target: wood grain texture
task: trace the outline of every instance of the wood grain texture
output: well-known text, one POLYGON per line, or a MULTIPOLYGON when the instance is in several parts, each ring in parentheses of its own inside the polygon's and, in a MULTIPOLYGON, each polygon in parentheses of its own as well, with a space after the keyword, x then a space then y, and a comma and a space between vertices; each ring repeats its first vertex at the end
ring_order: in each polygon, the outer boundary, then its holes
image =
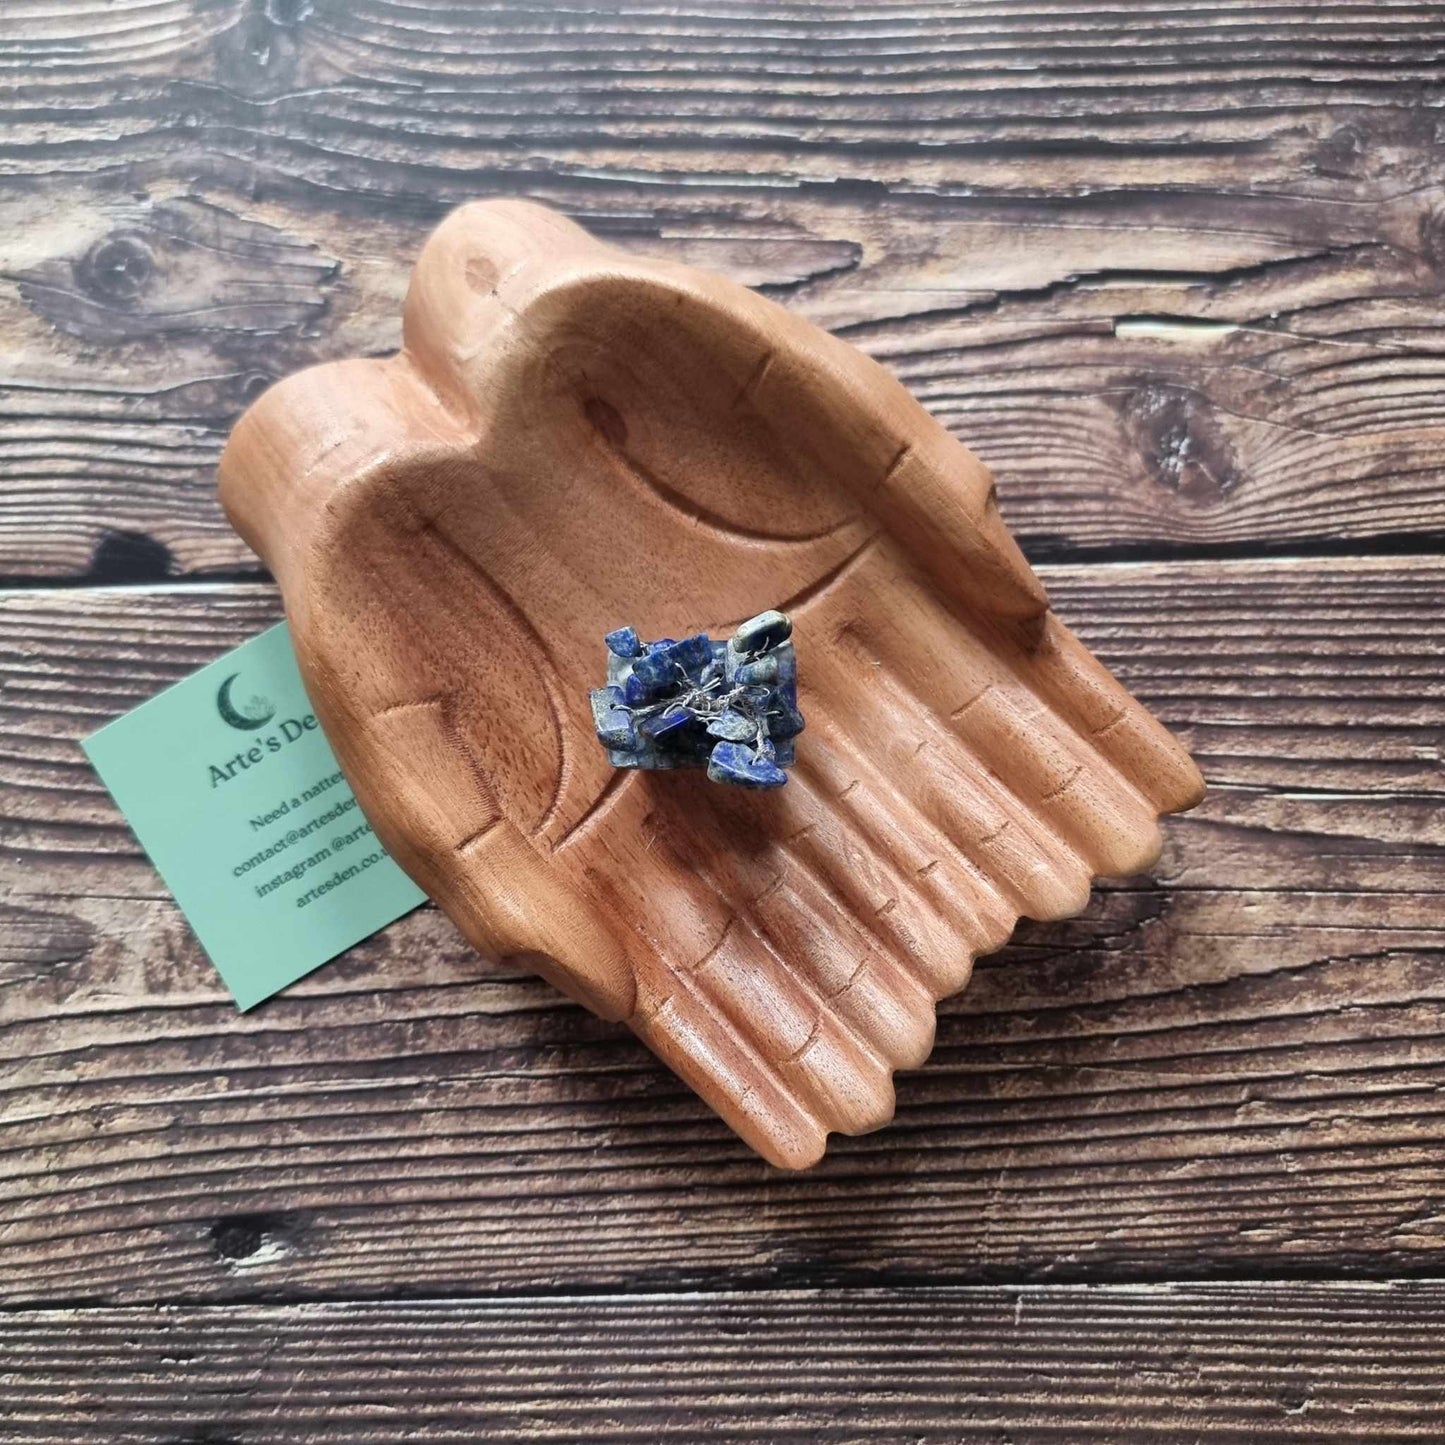
POLYGON ((13 503, 0 518, 0 576, 109 579, 228 573, 254 565, 215 508, 210 479, 226 430, 261 386, 301 364, 394 347, 398 296, 425 234, 449 206, 484 195, 526 195, 558 205, 625 246, 719 269, 767 290, 880 357, 1001 475, 1004 513, 1034 557, 1433 545, 1445 534, 1439 467, 1442 233, 1441 140, 1434 118, 1444 26, 1437 6, 1297 3, 1154 6, 1148 20, 1106 5, 503 7, 178 0, 56 6, 15 0, 0 117, 0 483, 13 503))
POLYGON ((38 1445, 264 1441, 271 1445, 341 1438, 367 1445, 416 1442, 617 1440, 815 1442, 1121 1442, 1185 1440, 1201 1445, 1438 1440, 1445 1427, 1445 1349, 1437 1325, 1445 1300, 1439 1284, 1273 1285, 842 1291, 450 1303, 427 1306, 321 1306, 49 1311, 8 1317, 0 1324, 0 1378, 8 1403, 0 1441, 38 1445))
POLYGON ((1442 838, 1438 758, 1445 565, 1424 559, 1045 568, 1042 575, 1062 615, 1195 752, 1213 786, 1201 810, 1169 824, 1166 855, 1151 880, 1102 892, 1079 921, 1024 930, 942 1014, 934 1060, 900 1082, 900 1112, 888 1134, 843 1142, 814 1179, 785 1179, 759 1165, 634 1043, 524 978, 487 973, 435 911, 415 914, 251 1015, 239 1018, 73 741, 276 617, 274 593, 245 587, 9 595, 3 611, 5 954, 6 1294, 14 1299, 223 1299, 274 1291, 326 1295, 654 1285, 677 1281, 1033 1278, 1340 1270, 1429 1274, 1445 1257, 1439 1200, 1442 838))
POLYGON ((435 911, 419 912, 243 1020, 80 757, 74 739, 277 617, 269 589, 233 586, 4 596, 0 642, 0 1285, 8 1304, 556 1291, 569 1298, 434 1306, 21 1311, 0 1319, 6 1439, 162 1442, 603 1438, 1337 1441, 1439 1438, 1438 1285, 1141 1286, 1165 1277, 1442 1273, 1442 564, 1419 554, 1443 548, 1441 7, 1341 0, 909 3, 486 5, 459 0, 6 0, 0 35, 0 576, 21 585, 255 576, 214 500, 214 469, 228 428, 263 387, 302 364, 394 349, 401 292, 424 236, 453 204, 497 194, 553 203, 623 247, 729 273, 877 355, 999 474, 1004 515, 1034 560, 1215 558, 1207 564, 1046 568, 1060 613, 1185 738, 1214 785, 1203 811, 1173 825, 1153 879, 1098 895, 1083 919, 1023 932, 943 1015, 933 1063, 903 1081, 899 1120, 802 1181, 769 1176, 636 1046, 522 978, 486 973, 435 911), (692 1286, 824 1284, 819 1292, 599 1301, 574 1292, 692 1286), (1135 1280, 1128 1288, 910 1290, 913 1281, 1135 1280), (1340 560, 1220 563, 1274 552, 1340 560))

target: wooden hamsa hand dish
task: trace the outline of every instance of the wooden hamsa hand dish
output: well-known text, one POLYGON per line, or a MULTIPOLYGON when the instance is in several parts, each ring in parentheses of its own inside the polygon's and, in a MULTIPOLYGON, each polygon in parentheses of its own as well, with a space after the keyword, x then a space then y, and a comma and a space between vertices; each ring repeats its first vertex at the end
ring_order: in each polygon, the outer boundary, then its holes
POLYGON ((1064 627, 1000 519, 990 474, 876 362, 738 284, 677 265, 625 256, 536 204, 487 201, 454 212, 428 241, 410 284, 400 355, 321 366, 271 388, 239 421, 221 462, 221 496, 231 520, 277 576, 307 689, 346 774, 383 844, 486 956, 520 957, 578 1002, 630 1028, 766 1159, 793 1168, 816 1162, 831 1130, 859 1134, 892 1117, 894 1069, 919 1067, 932 1047, 935 1001, 965 985, 975 955, 1000 947, 1020 917, 1059 919, 1084 908, 1093 877, 1146 870, 1159 853, 1158 815, 1196 803, 1203 783, 1187 754, 1064 627), (628 623, 648 638, 721 635, 769 607, 792 616, 804 732, 788 785, 765 793, 715 785, 701 771, 615 771, 597 740, 587 694, 606 674, 603 633, 628 623))

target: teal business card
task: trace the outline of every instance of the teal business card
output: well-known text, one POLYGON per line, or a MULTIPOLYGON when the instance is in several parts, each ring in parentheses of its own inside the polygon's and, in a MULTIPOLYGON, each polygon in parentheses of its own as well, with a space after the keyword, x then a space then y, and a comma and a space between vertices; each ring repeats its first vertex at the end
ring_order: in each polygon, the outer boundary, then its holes
POLYGON ((282 622, 91 735, 82 745, 242 1010, 250 1008, 424 901, 426 896, 381 848, 339 769, 304 691, 287 628, 282 622))

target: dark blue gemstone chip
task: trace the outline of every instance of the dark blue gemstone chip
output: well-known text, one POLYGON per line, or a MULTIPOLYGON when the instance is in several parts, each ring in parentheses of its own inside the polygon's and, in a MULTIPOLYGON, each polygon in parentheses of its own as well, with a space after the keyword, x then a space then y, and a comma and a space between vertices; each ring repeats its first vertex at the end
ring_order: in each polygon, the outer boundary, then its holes
POLYGON ((615 630, 605 635, 604 641, 610 653, 620 657, 629 659, 638 655, 641 645, 638 635, 634 628, 627 626, 615 630))

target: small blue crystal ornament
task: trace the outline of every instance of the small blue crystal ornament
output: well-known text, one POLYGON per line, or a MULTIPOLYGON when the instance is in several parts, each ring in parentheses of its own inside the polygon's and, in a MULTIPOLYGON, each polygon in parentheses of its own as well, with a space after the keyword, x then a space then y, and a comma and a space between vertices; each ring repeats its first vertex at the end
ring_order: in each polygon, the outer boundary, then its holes
POLYGON ((750 788, 776 788, 787 783, 785 768, 795 760, 795 741, 805 724, 797 705, 795 658, 790 620, 780 611, 766 611, 742 624, 727 641, 715 641, 700 633, 680 640, 667 638, 644 644, 631 626, 607 633, 608 684, 589 693, 597 733, 615 767, 657 770, 706 766, 710 781, 750 788))

